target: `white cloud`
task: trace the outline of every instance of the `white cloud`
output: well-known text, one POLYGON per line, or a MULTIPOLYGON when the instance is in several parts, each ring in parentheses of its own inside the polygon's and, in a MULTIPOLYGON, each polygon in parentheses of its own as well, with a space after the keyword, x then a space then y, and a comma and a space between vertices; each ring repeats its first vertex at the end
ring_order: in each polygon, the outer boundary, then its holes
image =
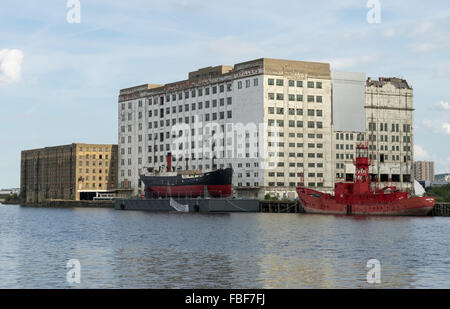
POLYGON ((208 48, 212 51, 226 56, 237 57, 247 57, 251 56, 260 55, 262 51, 260 47, 257 45, 246 42, 232 36, 226 36, 213 41, 208 44, 208 48))
POLYGON ((431 52, 438 47, 434 44, 430 43, 422 43, 415 45, 411 46, 411 49, 416 53, 427 53, 431 52))
POLYGON ((16 49, 2 49, 0 52, 0 83, 7 83, 18 82, 21 80, 22 64, 23 59, 24 55, 23 51, 16 49))
POLYGON ((382 32, 382 36, 390 38, 394 37, 396 34, 395 30, 393 28, 389 28, 382 32))
POLYGON ((430 158, 430 156, 422 147, 422 146, 416 144, 414 147, 414 155, 417 160, 425 160, 430 158))
POLYGON ((416 27, 415 28, 414 33, 417 34, 424 34, 430 30, 433 26, 433 23, 428 21, 426 21, 421 23, 416 27))
POLYGON ((446 123, 446 122, 442 124, 442 128, 443 128, 445 134, 450 135, 450 123, 446 123))
POLYGON ((439 104, 439 109, 446 111, 450 111, 450 104, 447 102, 441 101, 439 104))

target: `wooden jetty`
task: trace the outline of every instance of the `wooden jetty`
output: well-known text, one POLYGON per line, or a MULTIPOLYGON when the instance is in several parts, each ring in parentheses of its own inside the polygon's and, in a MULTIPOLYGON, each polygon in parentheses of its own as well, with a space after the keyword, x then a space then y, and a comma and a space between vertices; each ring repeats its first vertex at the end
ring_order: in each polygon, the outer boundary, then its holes
POLYGON ((436 204, 431 214, 431 216, 437 216, 446 217, 450 217, 450 203, 436 203, 436 204))

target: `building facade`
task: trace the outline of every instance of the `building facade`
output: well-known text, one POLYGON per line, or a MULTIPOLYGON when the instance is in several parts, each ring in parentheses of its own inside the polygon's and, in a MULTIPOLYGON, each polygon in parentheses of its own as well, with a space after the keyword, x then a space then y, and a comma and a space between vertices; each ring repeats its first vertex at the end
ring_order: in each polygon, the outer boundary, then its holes
POLYGON ((233 67, 222 66, 191 72, 188 80, 166 85, 146 85, 122 90, 119 97, 119 185, 123 188, 132 187, 137 195, 141 189, 138 177, 149 168, 164 168, 167 152, 173 152, 176 169, 190 169, 208 171, 217 168, 234 167, 233 183, 235 191, 241 196, 260 197, 267 193, 295 197, 295 188, 299 183, 301 170, 305 172, 305 180, 310 186, 329 187, 333 185, 331 164, 324 164, 331 161, 331 153, 326 150, 331 148, 331 85, 329 64, 271 59, 265 58, 238 64, 233 67))
POLYGON ((29 203, 37 203, 51 199, 74 200, 90 200, 99 193, 104 193, 113 191, 117 189, 117 161, 118 157, 117 150, 117 145, 101 145, 74 143, 75 144, 22 151, 21 156, 21 195, 24 200, 29 203))
POLYGON ((430 161, 415 161, 414 164, 414 176, 417 181, 426 181, 433 182, 435 181, 434 166, 434 162, 430 161))
MULTIPOLYGON (((148 169, 166 169, 166 155, 171 152, 174 158, 174 168, 178 170, 201 170, 205 172, 218 168, 232 167, 234 171, 233 181, 234 191, 237 196, 262 198, 266 194, 290 198, 296 197, 295 189, 302 179, 306 186, 332 192, 336 177, 345 177, 355 171, 352 162, 356 141, 370 142, 371 156, 374 161, 373 173, 388 182, 400 179, 406 188, 410 183, 413 138, 412 129, 412 90, 405 81, 381 79, 375 82, 358 73, 332 75, 329 64, 309 62, 263 58, 230 66, 209 67, 190 73, 187 80, 165 85, 149 84, 120 90, 118 109, 119 169, 119 188, 132 190, 135 195, 141 194, 144 189, 139 179, 140 175, 148 173, 148 169), (342 115, 350 114, 346 109, 354 112, 359 119, 353 122, 352 131, 335 131, 333 123, 337 121, 333 114, 342 115), (350 106, 342 106, 348 102, 345 96, 353 95, 355 88, 358 92, 350 106), (387 133, 387 125, 392 126, 394 131, 387 133), (340 91, 333 92, 337 84, 341 85, 340 91)), ((345 128, 346 121, 340 121, 339 130, 345 128)))
POLYGON ((365 131, 347 131, 335 132, 334 139, 336 177, 347 180, 353 180, 353 175, 355 171, 353 164, 356 143, 368 143, 369 151, 369 157, 373 163, 370 169, 372 180, 382 187, 394 185, 404 190, 413 190, 414 186, 413 169, 413 149, 414 137, 413 114, 414 110, 413 103, 413 90, 405 80, 396 78, 381 78, 376 81, 369 78, 366 83, 365 96, 365 131))

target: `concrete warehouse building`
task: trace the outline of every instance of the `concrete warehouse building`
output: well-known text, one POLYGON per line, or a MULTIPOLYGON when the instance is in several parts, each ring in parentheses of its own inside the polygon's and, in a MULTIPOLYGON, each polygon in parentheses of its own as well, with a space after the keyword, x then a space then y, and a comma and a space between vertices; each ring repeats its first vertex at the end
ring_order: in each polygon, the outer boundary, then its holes
POLYGON ((407 82, 396 79, 381 79, 375 83, 361 73, 331 72, 329 63, 321 63, 263 58, 230 66, 207 67, 188 74, 188 80, 164 85, 150 84, 120 90, 118 110, 119 130, 119 188, 131 189, 137 196, 143 189, 138 176, 147 173, 148 168, 165 169, 167 152, 173 152, 175 169, 209 171, 217 168, 234 167, 233 183, 235 195, 246 197, 262 197, 266 194, 294 198, 303 172, 305 185, 325 191, 332 191, 336 177, 346 176, 350 173, 355 144, 358 139, 365 142, 384 131, 386 124, 395 129, 409 129, 408 150, 395 152, 395 161, 384 156, 385 149, 403 145, 403 140, 391 143, 385 136, 370 148, 375 164, 372 173, 389 184, 395 180, 404 187, 411 188, 410 172, 405 166, 412 163, 412 90, 409 86, 399 91, 407 82), (394 166, 398 166, 400 178, 392 177, 394 166), (374 132, 373 122, 381 131, 374 132), (381 177, 381 173, 389 174, 388 178, 381 177))
POLYGON ((22 151, 21 158, 21 196, 29 203, 36 203, 51 199, 76 200, 92 200, 97 194, 102 193, 114 192, 117 188, 117 169, 118 149, 117 145, 108 145, 73 143, 75 144, 22 151))

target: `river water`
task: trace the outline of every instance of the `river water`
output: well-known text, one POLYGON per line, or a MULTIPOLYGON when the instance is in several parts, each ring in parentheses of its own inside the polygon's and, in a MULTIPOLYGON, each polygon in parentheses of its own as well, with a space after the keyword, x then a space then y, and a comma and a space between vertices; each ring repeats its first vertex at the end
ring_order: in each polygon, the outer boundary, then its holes
POLYGON ((450 288, 450 218, 394 218, 376 217, 368 218, 291 214, 189 214, 134 212, 123 212, 110 209, 50 209, 0 205, 0 288, 294 288, 450 288), (381 264, 381 284, 372 285, 367 282, 367 261, 377 259, 381 264), (73 259, 79 260, 81 267, 81 284, 67 283, 67 262, 73 259))

